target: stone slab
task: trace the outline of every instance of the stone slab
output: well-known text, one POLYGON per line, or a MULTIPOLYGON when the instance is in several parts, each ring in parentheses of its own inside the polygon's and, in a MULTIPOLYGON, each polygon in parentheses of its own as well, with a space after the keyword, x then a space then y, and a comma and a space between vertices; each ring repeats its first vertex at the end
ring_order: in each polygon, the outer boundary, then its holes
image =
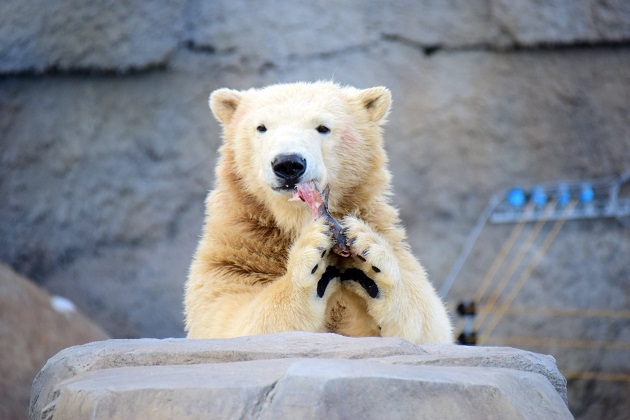
POLYGON ((384 365, 374 361, 354 360, 329 360, 286 359, 185 366, 150 366, 108 369, 80 375, 59 385, 58 397, 45 408, 45 417, 111 419, 146 418, 161 419, 226 418, 249 418, 266 419, 289 418, 311 419, 332 418, 398 419, 413 418, 431 419, 464 418, 476 419, 499 418, 572 418, 564 402, 542 375, 508 369, 401 366, 384 365))
POLYGON ((482 368, 502 368, 539 374, 545 378, 560 400, 566 402, 566 382, 555 366, 555 361, 552 357, 510 348, 465 347, 452 345, 419 346, 398 338, 350 338, 337 335, 299 332, 281 334, 209 340, 167 339, 109 340, 66 349, 50 359, 37 377, 33 385, 31 404, 31 418, 37 418, 47 405, 56 398, 55 392, 62 382, 87 373, 112 369, 151 366, 222 364, 246 361, 274 360, 300 358, 329 359, 364 359, 391 367, 402 365, 401 368, 426 365, 459 368, 477 367, 482 368))

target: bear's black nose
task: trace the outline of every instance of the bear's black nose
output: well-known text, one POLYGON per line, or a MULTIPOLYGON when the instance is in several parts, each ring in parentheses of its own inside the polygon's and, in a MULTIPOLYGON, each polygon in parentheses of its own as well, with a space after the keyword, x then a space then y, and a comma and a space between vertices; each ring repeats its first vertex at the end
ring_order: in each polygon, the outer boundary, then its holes
POLYGON ((271 163, 273 171, 278 177, 287 182, 292 187, 298 182, 300 177, 306 172, 306 161, 302 156, 295 154, 278 155, 271 163))

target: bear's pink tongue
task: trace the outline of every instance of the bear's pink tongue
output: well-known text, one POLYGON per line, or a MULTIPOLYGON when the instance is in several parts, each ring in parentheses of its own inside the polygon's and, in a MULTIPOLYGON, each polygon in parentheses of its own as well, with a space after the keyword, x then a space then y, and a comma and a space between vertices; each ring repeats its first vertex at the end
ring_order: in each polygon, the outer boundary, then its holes
POLYGON ((322 192, 315 180, 306 182, 298 183, 292 197, 289 201, 302 201, 308 204, 312 212, 315 219, 322 217, 330 227, 330 233, 334 242, 333 251, 337 254, 343 257, 349 257, 351 253, 346 243, 347 239, 343 233, 341 225, 331 214, 328 208, 328 198, 329 186, 322 192))

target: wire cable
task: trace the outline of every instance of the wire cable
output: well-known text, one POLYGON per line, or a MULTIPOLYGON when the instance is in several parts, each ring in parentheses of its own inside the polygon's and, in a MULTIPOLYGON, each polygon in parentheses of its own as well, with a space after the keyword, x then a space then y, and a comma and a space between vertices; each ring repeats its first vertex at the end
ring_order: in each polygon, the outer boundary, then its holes
POLYGON ((497 206, 500 200, 497 196, 493 196, 490 200, 484 211, 478 219, 475 226, 468 237, 463 250, 451 270, 447 278, 444 282, 440 290, 439 296, 444 299, 448 293, 466 260, 470 252, 477 240, 483 228, 489 219, 492 213, 497 206))

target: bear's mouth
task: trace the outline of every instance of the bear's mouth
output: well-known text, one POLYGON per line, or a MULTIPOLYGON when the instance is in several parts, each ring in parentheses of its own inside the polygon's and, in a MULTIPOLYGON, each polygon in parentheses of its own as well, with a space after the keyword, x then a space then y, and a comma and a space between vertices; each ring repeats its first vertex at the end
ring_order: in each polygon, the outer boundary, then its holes
POLYGON ((273 191, 283 194, 292 194, 295 192, 297 185, 310 182, 318 182, 314 180, 302 180, 298 178, 294 180, 285 180, 280 183, 280 182, 275 186, 271 187, 273 191))
POLYGON ((274 187, 271 189, 279 193, 286 194, 291 194, 294 192, 296 184, 285 184, 285 185, 274 187))

